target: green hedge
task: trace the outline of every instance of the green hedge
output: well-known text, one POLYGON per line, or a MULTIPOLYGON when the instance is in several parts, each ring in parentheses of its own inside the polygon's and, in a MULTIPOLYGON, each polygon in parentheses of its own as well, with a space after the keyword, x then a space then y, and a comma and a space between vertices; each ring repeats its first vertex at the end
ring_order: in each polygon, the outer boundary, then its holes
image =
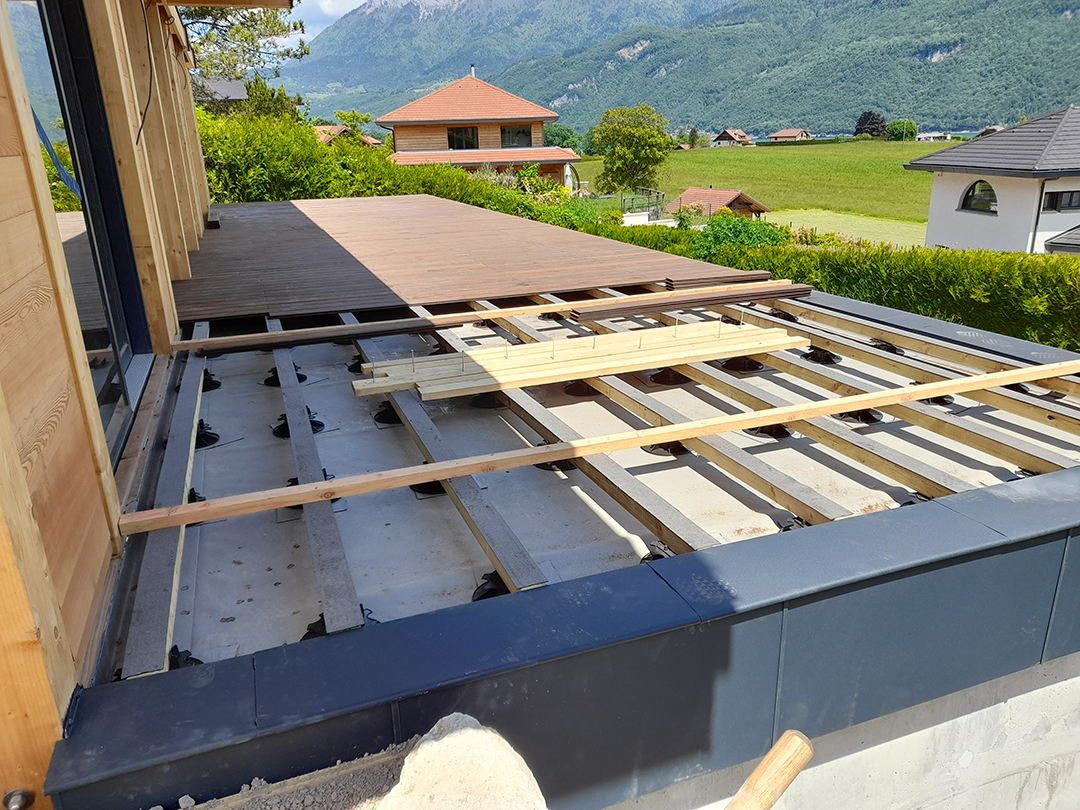
POLYGON ((812 285, 826 292, 1072 350, 1080 350, 1080 258, 984 251, 913 248, 898 250, 886 246, 819 250, 788 246, 748 248, 724 247, 712 255, 711 262, 744 269, 767 270, 777 276, 812 285))

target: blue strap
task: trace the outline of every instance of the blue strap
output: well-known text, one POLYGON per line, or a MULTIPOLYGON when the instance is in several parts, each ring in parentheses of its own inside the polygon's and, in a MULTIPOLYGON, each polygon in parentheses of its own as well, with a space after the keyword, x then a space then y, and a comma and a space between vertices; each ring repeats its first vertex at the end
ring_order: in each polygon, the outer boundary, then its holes
POLYGON ((34 121, 39 138, 46 150, 59 174, 61 180, 76 196, 82 202, 81 190, 77 181, 67 170, 60 161, 43 126, 34 111, 32 110, 34 121))

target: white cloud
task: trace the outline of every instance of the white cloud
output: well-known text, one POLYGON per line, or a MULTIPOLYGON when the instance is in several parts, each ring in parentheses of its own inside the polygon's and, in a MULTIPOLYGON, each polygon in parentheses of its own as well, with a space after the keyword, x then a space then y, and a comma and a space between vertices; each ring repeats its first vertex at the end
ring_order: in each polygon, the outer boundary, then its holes
POLYGON ((362 4, 365 0, 304 0, 296 5, 292 13, 293 18, 304 21, 306 29, 306 37, 310 39, 348 12, 362 4))

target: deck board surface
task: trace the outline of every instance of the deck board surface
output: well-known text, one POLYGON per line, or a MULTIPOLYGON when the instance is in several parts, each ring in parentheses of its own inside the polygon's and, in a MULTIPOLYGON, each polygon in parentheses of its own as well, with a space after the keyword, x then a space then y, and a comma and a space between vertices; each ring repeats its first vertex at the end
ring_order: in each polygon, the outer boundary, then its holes
MULTIPOLYGON (((222 228, 204 232, 199 251, 189 254, 193 278, 173 283, 180 321, 256 315, 278 318, 306 314, 383 309, 406 305, 427 305, 662 281, 670 276, 700 276, 713 265, 425 195, 217 205, 222 228)), ((69 241, 80 224, 72 220, 64 235, 69 241)))

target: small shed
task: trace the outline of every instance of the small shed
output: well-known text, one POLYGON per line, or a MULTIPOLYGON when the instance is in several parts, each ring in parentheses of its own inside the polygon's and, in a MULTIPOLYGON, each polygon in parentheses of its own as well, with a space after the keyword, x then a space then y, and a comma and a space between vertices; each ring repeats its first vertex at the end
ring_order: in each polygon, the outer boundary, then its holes
POLYGON ((691 187, 674 199, 666 208, 667 213, 674 215, 683 206, 701 205, 703 214, 711 216, 726 207, 734 213, 747 218, 751 218, 772 210, 740 190, 720 189, 707 189, 691 187))

